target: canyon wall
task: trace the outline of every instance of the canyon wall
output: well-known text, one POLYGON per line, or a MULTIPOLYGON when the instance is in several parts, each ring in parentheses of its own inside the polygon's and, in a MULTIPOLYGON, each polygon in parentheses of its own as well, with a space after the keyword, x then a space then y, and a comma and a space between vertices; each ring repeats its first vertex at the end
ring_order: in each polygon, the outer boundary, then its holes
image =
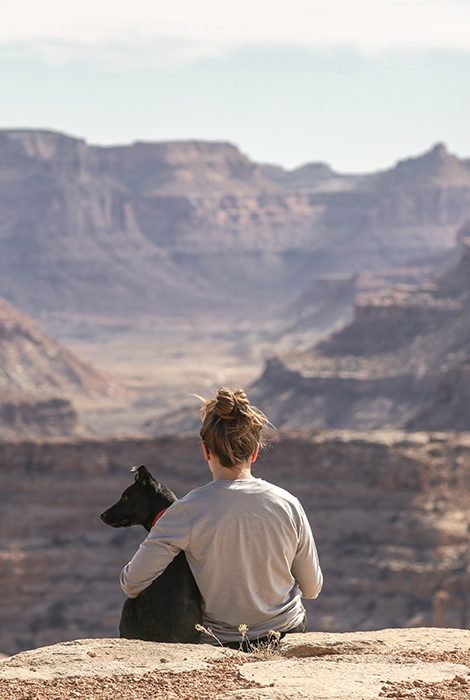
MULTIPOLYGON (((357 433, 352 432, 280 433, 256 464, 256 474, 285 487, 298 496, 305 507, 314 530, 325 579, 324 589, 316 601, 307 601, 311 629, 330 631, 402 626, 440 625, 465 628, 469 623, 470 562, 468 556, 470 497, 470 434, 389 432, 357 433)), ((0 600, 0 649, 6 653, 78 637, 115 636, 123 600, 118 581, 119 570, 130 559, 146 532, 142 529, 112 530, 99 521, 99 513, 116 501, 130 481, 129 466, 142 463, 179 495, 210 479, 197 439, 185 435, 156 438, 137 437, 108 440, 56 440, 1 443, 0 448, 1 517, 0 524, 1 593, 0 600)))
POLYGON ((80 435, 86 431, 80 424, 76 409, 71 400, 111 397, 123 392, 122 383, 82 360, 48 335, 27 315, 20 312, 0 297, 0 439, 80 435))
POLYGON ((312 163, 291 172, 252 162, 231 143, 190 141, 101 147, 53 131, 0 129, 0 293, 17 306, 30 312, 67 311, 94 313, 165 312, 204 306, 209 301, 221 311, 228 307, 252 309, 253 294, 263 303, 293 301, 316 275, 379 269, 453 247, 457 228, 470 217, 470 168, 467 161, 450 154, 442 144, 387 171, 357 176, 336 174, 323 164, 312 163))
POLYGON ((113 395, 121 388, 118 382, 103 372, 82 360, 44 332, 31 318, 0 298, 0 389, 12 392, 40 392, 70 395, 113 395))
POLYGON ((3 391, 0 397, 0 440, 17 439, 20 435, 22 439, 38 437, 67 436, 77 435, 84 431, 79 422, 78 414, 69 400, 55 397, 42 397, 25 394, 19 392, 7 393, 3 391))
POLYGON ((279 427, 294 429, 323 428, 358 429, 405 428, 429 430, 470 430, 470 414, 467 405, 470 332, 470 238, 461 238, 460 261, 439 277, 420 286, 400 285, 389 291, 356 299, 354 320, 310 349, 273 356, 267 360, 262 374, 250 387, 250 398, 269 413, 270 419, 279 427))

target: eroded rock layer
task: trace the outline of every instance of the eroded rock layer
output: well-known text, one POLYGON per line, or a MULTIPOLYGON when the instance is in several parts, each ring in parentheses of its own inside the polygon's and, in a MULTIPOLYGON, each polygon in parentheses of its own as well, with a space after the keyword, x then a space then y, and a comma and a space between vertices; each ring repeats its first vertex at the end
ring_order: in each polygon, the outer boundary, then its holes
POLYGON ((107 395, 117 391, 119 385, 105 374, 79 358, 45 333, 39 327, 31 318, 17 310, 0 297, 0 390, 27 392, 68 394, 107 395))
POLYGON ((37 395, 25 394, 21 392, 7 392, 3 391, 0 395, 0 439, 4 440, 33 438, 57 436, 72 436, 82 433, 77 413, 68 399, 54 397, 41 397, 37 395))
POLYGON ((0 298, 0 439, 59 436, 70 436, 84 431, 79 424, 78 416, 71 400, 79 397, 110 397, 123 390, 119 382, 80 359, 73 353, 42 331, 32 319, 0 298))
POLYGON ((252 385, 251 398, 265 408, 274 424, 287 428, 348 428, 357 429, 402 428, 441 430, 470 430, 468 363, 470 358, 470 239, 463 238, 461 260, 456 266, 434 281, 418 287, 398 287, 389 292, 357 300, 353 321, 310 350, 270 358, 261 377, 252 385))
POLYGON ((456 229, 470 217, 470 169, 468 161, 450 154, 441 143, 423 155, 403 161, 390 170, 363 176, 340 175, 324 164, 312 163, 292 171, 254 163, 230 143, 192 141, 99 147, 54 131, 26 130, 0 130, 0 293, 21 308, 31 311, 58 310, 113 313, 157 310, 163 312, 204 307, 209 303, 220 311, 228 307, 253 309, 253 297, 260 303, 292 301, 320 273, 347 273, 378 269, 453 247, 456 229))
MULTIPOLYGON (((302 500, 313 526, 325 579, 324 589, 317 600, 308 603, 310 629, 337 630, 420 625, 467 627, 470 619, 468 539, 470 503, 470 435, 380 432, 370 434, 347 432, 308 433, 281 433, 271 449, 257 462, 257 474, 292 491, 302 500)), ((10 652, 79 637, 115 636, 123 599, 117 576, 146 534, 143 529, 112 530, 99 521, 99 513, 114 503, 131 479, 128 469, 133 464, 144 464, 179 496, 210 479, 196 437, 157 438, 1 443, 0 447, 0 485, 3 499, 0 538, 2 593, 0 600, 0 650, 10 652)))

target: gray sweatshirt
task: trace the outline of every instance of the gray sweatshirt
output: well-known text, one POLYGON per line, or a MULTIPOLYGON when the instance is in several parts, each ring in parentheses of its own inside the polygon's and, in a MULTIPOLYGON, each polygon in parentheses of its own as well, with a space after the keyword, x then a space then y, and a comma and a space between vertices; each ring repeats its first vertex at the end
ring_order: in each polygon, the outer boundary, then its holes
POLYGON ((269 630, 286 631, 300 624, 304 615, 301 597, 316 598, 322 588, 323 578, 311 529, 305 513, 298 499, 285 490, 262 479, 254 477, 246 480, 217 480, 195 489, 173 504, 154 526, 132 559, 120 573, 121 586, 128 597, 135 597, 158 577, 180 551, 184 551, 204 601, 203 624, 211 628, 221 642, 240 641, 239 624, 247 624, 249 638, 266 635, 269 630))

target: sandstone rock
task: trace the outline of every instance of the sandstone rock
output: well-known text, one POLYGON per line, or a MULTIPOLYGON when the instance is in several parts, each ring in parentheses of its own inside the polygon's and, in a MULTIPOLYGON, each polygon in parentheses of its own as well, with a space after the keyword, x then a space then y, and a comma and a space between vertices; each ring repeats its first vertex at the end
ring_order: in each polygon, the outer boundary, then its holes
POLYGON ((418 179, 423 183, 445 184, 445 186, 467 186, 470 182, 470 170, 465 161, 461 161, 454 155, 449 153, 444 143, 437 143, 427 152, 420 156, 399 161, 394 168, 382 174, 379 179, 380 186, 393 184, 402 187, 406 181, 413 183, 418 179))
POLYGON ((327 700, 374 700, 379 697, 402 697, 400 689, 404 683, 409 690, 405 697, 418 698, 423 691, 439 693, 440 688, 446 688, 446 700, 460 699, 470 688, 470 631, 422 629, 380 631, 329 635, 313 634, 287 636, 277 653, 250 655, 204 645, 174 645, 115 639, 84 639, 55 645, 16 655, 0 662, 0 699, 14 700, 28 693, 41 700, 74 696, 89 696, 101 700, 122 696, 134 700, 157 696, 168 700, 176 697, 180 700, 215 698, 219 700, 323 698, 327 700), (458 648, 458 654, 453 661, 449 660, 458 648), (325 653, 318 655, 315 650, 320 647, 325 653))
MULTIPOLYGON (((256 474, 289 489, 300 498, 312 522, 325 579, 324 589, 316 601, 306 601, 311 629, 328 631, 432 625, 468 628, 470 577, 468 555, 470 434, 372 432, 280 433, 270 449, 256 462, 256 474)), ((111 504, 130 482, 129 466, 143 463, 179 496, 210 479, 196 436, 138 437, 132 438, 14 442, 0 444, 0 488, 3 496, 0 535, 2 594, 0 598, 0 649, 7 653, 79 637, 116 636, 123 599, 117 576, 146 535, 144 529, 132 528, 115 531, 101 523, 98 514, 111 504)))
POLYGON ((0 440, 10 440, 19 437, 23 439, 34 437, 69 436, 82 434, 86 431, 80 426, 78 416, 70 401, 62 398, 52 397, 43 397, 16 392, 2 392, 0 399, 0 440))
POLYGON ((163 314, 208 307, 220 313, 243 306, 249 314, 255 297, 263 305, 292 302, 315 275, 376 270, 453 247, 456 228, 470 218, 470 185, 466 164, 440 147, 386 172, 364 176, 339 176, 323 164, 307 164, 291 172, 256 164, 231 144, 202 142, 136 143, 125 146, 98 147, 54 131, 26 130, 0 130, 0 205, 4 213, 0 227, 0 292, 16 305, 31 312, 58 311, 115 314, 156 311, 163 314))
MULTIPOLYGON (((336 187, 347 188, 348 176, 337 174, 325 163, 308 163, 292 170, 287 170, 279 166, 267 165, 262 166, 262 171, 268 179, 284 188, 295 191, 312 191, 329 189, 334 184, 336 187)), ((356 183, 358 178, 353 176, 349 178, 352 182, 356 183)))
POLYGON ((469 360, 462 362, 451 368, 444 370, 439 378, 434 394, 429 403, 409 421, 407 427, 412 430, 418 429, 439 430, 468 430, 470 426, 470 412, 468 408, 470 404, 470 357, 469 360))
POLYGON ((414 288, 402 285, 394 290, 357 299, 353 321, 311 349, 270 358, 260 378, 252 385, 250 395, 253 401, 269 408, 270 419, 278 426, 294 429, 314 427, 320 428, 361 429, 399 428, 442 430, 470 430, 470 413, 466 408, 467 379, 466 368, 469 360, 470 334, 470 239, 463 239, 461 259, 456 266, 433 281, 414 288))
POLYGON ((109 639, 80 639, 20 653, 4 659, 0 668, 0 678, 13 679, 25 679, 30 678, 47 680, 63 677, 90 677, 134 674, 141 675, 154 671, 179 672, 208 669, 207 661, 222 658, 225 651, 219 647, 203 644, 194 645, 158 643, 111 638, 109 639))
POLYGON ((77 412, 70 399, 92 399, 114 396, 124 392, 123 386, 116 380, 83 361, 56 341, 44 333, 33 320, 0 298, 0 438, 6 440, 21 436, 21 438, 80 435, 86 432, 79 420, 77 412))
POLYGON ((80 359, 56 341, 45 334, 33 320, 13 307, 3 299, 0 299, 0 390, 6 391, 55 393, 65 395, 77 394, 94 395, 111 395, 120 389, 118 382, 80 359))

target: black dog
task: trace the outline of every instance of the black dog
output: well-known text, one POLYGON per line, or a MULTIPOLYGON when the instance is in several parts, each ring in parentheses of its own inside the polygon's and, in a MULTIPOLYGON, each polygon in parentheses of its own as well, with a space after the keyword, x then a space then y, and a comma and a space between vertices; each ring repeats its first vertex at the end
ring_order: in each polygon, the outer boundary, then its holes
MULTIPOLYGON (((119 628, 120 637, 150 641, 169 642, 196 643, 200 641, 200 633, 195 628, 195 624, 202 622, 201 608, 202 604, 201 596, 186 559, 184 552, 180 552, 155 581, 135 598, 126 600, 123 607, 119 628)), ((126 489, 117 503, 101 514, 101 519, 107 524, 113 527, 127 527, 139 524, 149 531, 159 515, 176 500, 175 494, 151 476, 144 465, 130 469, 135 473, 135 482, 126 489)))

